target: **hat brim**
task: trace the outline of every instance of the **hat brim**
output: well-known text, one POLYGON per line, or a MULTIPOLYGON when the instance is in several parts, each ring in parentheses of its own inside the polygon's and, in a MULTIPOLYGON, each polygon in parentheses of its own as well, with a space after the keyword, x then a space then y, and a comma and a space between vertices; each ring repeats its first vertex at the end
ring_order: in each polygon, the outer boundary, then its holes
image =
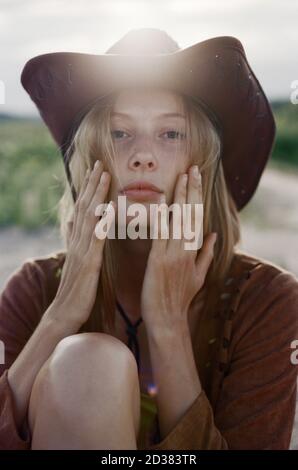
POLYGON ((246 205, 256 190, 262 173, 270 155, 274 143, 276 128, 271 107, 261 86, 248 63, 244 49, 240 41, 230 35, 206 40, 169 54, 150 55, 90 54, 67 52, 58 52, 40 55, 31 59, 26 63, 21 75, 21 83, 37 107, 41 116, 63 153, 68 142, 69 135, 74 123, 83 116, 89 104, 100 97, 127 86, 142 85, 165 87, 198 99, 207 105, 218 119, 222 129, 222 161, 227 185, 239 211, 246 205))

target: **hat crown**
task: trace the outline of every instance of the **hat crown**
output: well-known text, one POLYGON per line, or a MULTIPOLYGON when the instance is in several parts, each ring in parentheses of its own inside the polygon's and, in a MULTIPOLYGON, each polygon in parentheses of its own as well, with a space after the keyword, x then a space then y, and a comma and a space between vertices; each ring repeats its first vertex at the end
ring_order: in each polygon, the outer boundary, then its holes
POLYGON ((175 52, 180 49, 179 44, 164 31, 156 28, 141 28, 139 29, 132 29, 109 48, 106 52, 106 54, 118 54, 129 55, 138 54, 145 55, 166 54, 175 52))

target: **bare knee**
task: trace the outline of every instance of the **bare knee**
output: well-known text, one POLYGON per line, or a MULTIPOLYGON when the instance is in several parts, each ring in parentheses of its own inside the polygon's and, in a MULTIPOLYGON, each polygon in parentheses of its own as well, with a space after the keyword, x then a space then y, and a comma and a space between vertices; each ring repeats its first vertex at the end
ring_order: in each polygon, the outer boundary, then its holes
MULTIPOLYGON (((106 403, 113 402, 115 409, 122 406, 123 394, 118 392, 130 389, 133 399, 138 400, 139 389, 137 365, 134 356, 127 346, 115 337, 104 333, 82 333, 69 336, 60 341, 51 355, 39 372, 34 383, 30 399, 28 419, 31 430, 33 430, 38 410, 46 408, 49 413, 55 413, 65 419, 69 417, 74 420, 88 419, 88 413, 92 414, 97 405, 100 405, 99 400, 106 403)), ((135 407, 136 413, 140 403, 136 403, 135 407)))

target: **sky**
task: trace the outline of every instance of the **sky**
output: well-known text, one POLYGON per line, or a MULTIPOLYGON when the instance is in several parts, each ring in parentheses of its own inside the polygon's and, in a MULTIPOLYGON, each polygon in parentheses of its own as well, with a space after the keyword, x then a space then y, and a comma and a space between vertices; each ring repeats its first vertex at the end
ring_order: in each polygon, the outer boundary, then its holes
POLYGON ((269 99, 281 99, 290 100, 291 83, 298 78, 298 0, 179 0, 127 0, 0 0, 0 113, 11 113, 23 115, 38 116, 37 109, 21 85, 20 76, 25 63, 34 56, 45 53, 63 51, 103 54, 111 45, 132 28, 145 27, 155 27, 164 30, 177 41, 181 48, 187 47, 201 41, 218 36, 233 36, 241 41, 245 49, 248 61, 269 99))

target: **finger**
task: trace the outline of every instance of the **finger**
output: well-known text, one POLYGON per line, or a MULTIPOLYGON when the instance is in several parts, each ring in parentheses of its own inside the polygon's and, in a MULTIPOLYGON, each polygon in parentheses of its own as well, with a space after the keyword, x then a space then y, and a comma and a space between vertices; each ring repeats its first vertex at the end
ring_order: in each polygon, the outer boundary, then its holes
POLYGON ((106 238, 109 236, 111 226, 114 223, 116 210, 116 204, 114 201, 110 201, 105 212, 105 213, 94 229, 91 240, 88 252, 88 258, 90 255, 90 262, 95 263, 95 267, 100 269, 103 252, 104 247, 106 238))
POLYGON ((82 196, 83 195, 88 184, 89 179, 90 175, 90 168, 88 168, 85 174, 85 177, 79 194, 77 199, 75 203, 74 209, 73 222, 73 234, 76 232, 78 215, 79 209, 79 202, 82 196))
POLYGON ((189 180, 187 196, 187 210, 183 213, 184 221, 183 225, 184 229, 183 233, 184 235, 184 243, 192 243, 197 240, 196 246, 197 244, 196 250, 192 249, 194 256, 197 256, 197 250, 202 246, 203 224, 203 205, 202 184, 202 180, 198 165, 193 165, 190 169, 189 176, 189 180), (193 239, 188 238, 193 234, 193 239))
POLYGON ((84 192, 80 198, 79 204, 78 219, 77 223, 79 232, 84 222, 85 217, 85 213, 88 208, 96 190, 100 180, 103 170, 103 165, 102 161, 97 160, 94 165, 93 169, 90 174, 87 185, 84 192))
POLYGON ((88 210, 93 214, 95 214, 96 209, 98 205, 103 204, 106 200, 108 193, 111 181, 111 176, 109 172, 105 171, 103 171, 100 178, 99 182, 92 198, 89 205, 88 210))
POLYGON ((210 233, 212 234, 208 234, 208 235, 204 241, 203 245, 197 256, 196 263, 196 270, 197 274, 200 279, 205 279, 206 276, 210 265, 213 259, 214 253, 214 245, 216 241, 215 233, 210 233))
POLYGON ((88 185, 89 179, 91 173, 91 169, 89 168, 88 167, 85 174, 85 178, 84 178, 80 192, 80 196, 82 197, 85 192, 86 189, 88 185))
POLYGON ((96 189, 102 174, 103 170, 103 162, 100 160, 96 160, 94 164, 93 168, 90 174, 89 181, 87 186, 82 197, 85 201, 87 206, 88 205, 89 205, 92 198, 96 189))
POLYGON ((85 210, 84 217, 81 228, 80 233, 78 237, 78 242, 84 251, 87 251, 89 247, 93 232, 100 215, 97 210, 97 207, 103 205, 106 199, 109 189, 110 180, 111 178, 108 172, 103 172, 92 199, 89 205, 85 210))
POLYGON ((186 173, 179 175, 175 189, 174 196, 174 212, 171 213, 170 228, 170 236, 169 240, 168 247, 169 252, 173 251, 175 252, 181 248, 183 233, 182 228, 183 216, 183 206, 186 202, 188 176, 186 173))
POLYGON ((189 184, 187 198, 187 202, 191 204, 197 203, 201 203, 203 202, 202 191, 202 180, 198 165, 193 165, 190 170, 189 175, 189 184))
POLYGON ((164 194, 161 194, 159 199, 158 206, 153 212, 153 234, 150 233, 152 240, 151 250, 150 253, 158 255, 164 253, 167 248, 169 233, 168 208, 166 204, 166 199, 164 194))

